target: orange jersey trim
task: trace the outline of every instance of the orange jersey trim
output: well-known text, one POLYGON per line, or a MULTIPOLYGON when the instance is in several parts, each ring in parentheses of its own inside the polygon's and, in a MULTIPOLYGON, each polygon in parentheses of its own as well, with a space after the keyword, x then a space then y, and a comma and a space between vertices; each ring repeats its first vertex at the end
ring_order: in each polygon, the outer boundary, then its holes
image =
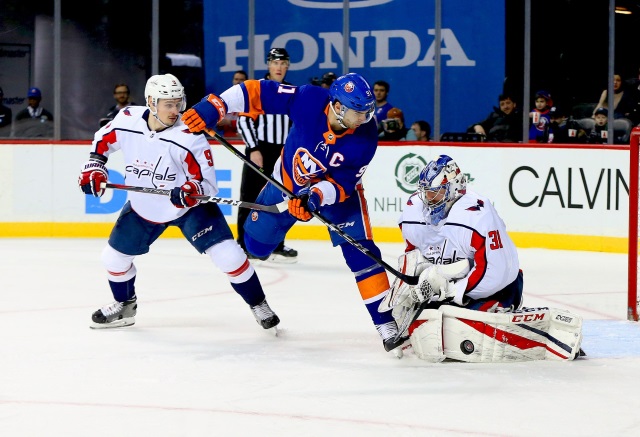
POLYGON ((254 119, 259 115, 264 113, 261 104, 261 89, 259 80, 246 80, 243 84, 247 92, 248 102, 244 102, 249 108, 249 112, 244 112, 238 114, 248 116, 254 119))

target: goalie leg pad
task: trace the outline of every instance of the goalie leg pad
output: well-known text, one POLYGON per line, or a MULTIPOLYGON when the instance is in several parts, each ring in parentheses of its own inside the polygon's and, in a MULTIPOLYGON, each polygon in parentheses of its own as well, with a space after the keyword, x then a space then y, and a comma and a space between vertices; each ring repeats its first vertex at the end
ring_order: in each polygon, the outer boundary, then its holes
POLYGON ((420 315, 411 327, 418 326, 411 330, 410 340, 414 353, 420 358, 427 361, 435 363, 443 361, 446 357, 443 351, 442 328, 442 312, 435 309, 427 309, 422 311, 420 315))
POLYGON ((448 358, 466 362, 513 362, 548 359, 559 360, 573 360, 579 354, 582 337, 582 318, 570 312, 553 308, 524 308, 515 312, 487 313, 448 305, 444 305, 438 310, 442 312, 442 329, 443 353, 448 358))
POLYGON ((559 360, 572 360, 578 357, 580 350, 582 339, 582 328, 583 320, 581 316, 560 309, 552 308, 550 310, 551 321, 548 333, 546 359, 559 360))

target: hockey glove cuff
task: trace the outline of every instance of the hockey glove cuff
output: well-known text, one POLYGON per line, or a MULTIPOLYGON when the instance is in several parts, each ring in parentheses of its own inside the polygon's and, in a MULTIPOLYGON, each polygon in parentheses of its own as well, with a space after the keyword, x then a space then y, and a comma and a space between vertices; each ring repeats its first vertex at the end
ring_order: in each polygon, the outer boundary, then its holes
POLYGON ((190 131, 195 133, 203 131, 206 128, 214 129, 219 120, 221 120, 225 117, 227 110, 227 104, 223 99, 213 94, 210 94, 184 113, 181 120, 186 124, 190 131))
POLYGON ((187 208, 194 207, 201 203, 201 201, 190 196, 193 195, 203 195, 203 189, 201 183, 196 180, 190 180, 181 185, 183 186, 173 188, 171 192, 170 199, 173 204, 178 208, 187 208))

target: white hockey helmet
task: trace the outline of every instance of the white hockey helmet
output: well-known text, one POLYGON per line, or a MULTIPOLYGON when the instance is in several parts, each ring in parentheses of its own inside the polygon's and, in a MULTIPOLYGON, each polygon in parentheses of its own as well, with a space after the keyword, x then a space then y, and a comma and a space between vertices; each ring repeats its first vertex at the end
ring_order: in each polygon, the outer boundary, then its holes
POLYGON ((424 205, 424 214, 427 224, 437 225, 443 219, 447 216, 452 206, 460 197, 466 193, 466 178, 454 160, 446 155, 441 155, 427 164, 420 174, 419 181, 418 194, 424 205))
POLYGON ((149 97, 152 97, 151 104, 157 109, 157 104, 159 99, 182 99, 181 112, 186 109, 186 96, 181 82, 172 74, 152 75, 148 80, 145 87, 145 99, 148 107, 149 105, 149 97))

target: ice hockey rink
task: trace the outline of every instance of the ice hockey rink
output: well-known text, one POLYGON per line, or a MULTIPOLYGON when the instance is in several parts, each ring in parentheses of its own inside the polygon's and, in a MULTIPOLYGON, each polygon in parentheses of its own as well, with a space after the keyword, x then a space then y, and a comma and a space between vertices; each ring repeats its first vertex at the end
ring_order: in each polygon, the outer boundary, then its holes
MULTIPOLYGON (((287 241, 300 252, 298 264, 255 263, 271 306, 282 319, 278 338, 258 326, 248 308, 206 256, 198 255, 184 239, 160 239, 148 254, 137 259, 138 313, 134 327, 95 331, 89 328, 90 313, 113 300, 100 261, 104 239, 0 239, 0 436, 368 436, 640 436, 640 324, 626 321, 626 255, 520 248, 520 258, 525 280, 525 306, 553 306, 577 313, 585 318, 583 347, 588 357, 571 362, 542 361, 522 363, 474 364, 446 361, 437 365, 420 360, 410 352, 400 360, 385 352, 338 249, 326 241, 287 241)), ((402 244, 380 243, 385 261, 395 267, 402 244)))

